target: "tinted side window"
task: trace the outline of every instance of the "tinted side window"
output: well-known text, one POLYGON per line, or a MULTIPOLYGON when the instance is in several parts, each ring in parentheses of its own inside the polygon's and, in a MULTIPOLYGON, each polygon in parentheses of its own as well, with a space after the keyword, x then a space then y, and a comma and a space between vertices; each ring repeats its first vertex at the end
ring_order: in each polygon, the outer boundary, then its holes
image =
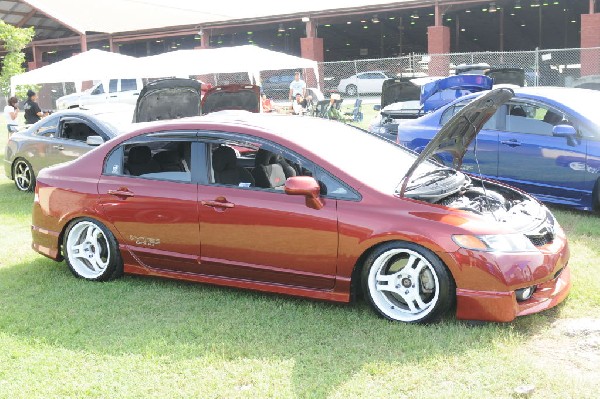
POLYGON ((67 139, 85 142, 89 136, 98 136, 97 132, 85 123, 78 121, 63 121, 62 125, 61 134, 61 138, 67 139))
POLYGON ((111 79, 109 82, 109 92, 112 93, 117 92, 117 88, 118 80, 116 79, 111 79))
POLYGON ((505 130, 509 132, 540 135, 551 136, 553 127, 559 123, 570 124, 565 120, 563 115, 559 112, 537 104, 523 103, 510 103, 508 106, 508 112, 506 113, 505 130))
POLYGON ((137 90, 137 84, 136 79, 122 79, 121 82, 121 91, 133 91, 137 90))
POLYGON ((163 139, 142 141, 138 140, 131 142, 126 142, 113 151, 106 161, 103 173, 111 175, 122 175, 157 180, 164 180, 186 182, 191 182, 191 141, 180 141, 163 139))
POLYGON ((313 164, 278 146, 241 140, 228 140, 224 139, 209 143, 210 152, 209 156, 211 168, 209 182, 213 184, 237 186, 243 188, 249 188, 275 190, 283 192, 287 178, 295 176, 314 176, 314 168, 313 164))
POLYGON ((358 200, 360 199, 360 196, 339 180, 323 170, 319 169, 318 168, 316 176, 318 182, 321 188, 321 194, 325 196, 337 199, 358 200))

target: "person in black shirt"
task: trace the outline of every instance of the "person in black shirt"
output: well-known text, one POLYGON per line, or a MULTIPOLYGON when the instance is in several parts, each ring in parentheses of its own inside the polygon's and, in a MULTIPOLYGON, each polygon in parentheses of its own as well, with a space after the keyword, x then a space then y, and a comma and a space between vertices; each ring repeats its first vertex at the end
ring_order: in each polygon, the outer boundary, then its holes
POLYGON ((28 90, 27 94, 28 98, 24 105, 24 115, 26 124, 33 124, 40 120, 41 118, 45 116, 37 103, 37 94, 32 90, 28 90))

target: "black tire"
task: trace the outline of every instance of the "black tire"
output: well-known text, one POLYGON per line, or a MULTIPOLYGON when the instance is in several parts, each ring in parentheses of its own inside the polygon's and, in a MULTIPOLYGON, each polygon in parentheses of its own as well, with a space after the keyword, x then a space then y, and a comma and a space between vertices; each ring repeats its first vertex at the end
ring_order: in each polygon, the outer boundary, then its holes
POLYGON ((361 284, 364 295, 368 302, 380 316, 389 320, 411 323, 428 323, 436 320, 448 312, 455 300, 455 285, 450 273, 438 257, 428 249, 412 243, 401 241, 396 241, 383 244, 375 248, 366 259, 361 272, 361 284))
POLYGON ((15 185, 19 191, 26 192, 31 192, 35 189, 36 180, 34 172, 30 163, 26 159, 22 158, 18 158, 13 162, 12 173, 15 185))
POLYGON ((357 86, 352 84, 346 86, 345 93, 349 96, 356 96, 358 93, 357 86))
POLYGON ((592 210, 598 213, 600 213, 600 178, 599 178, 594 185, 594 189, 592 191, 592 210))
POLYGON ((118 244, 114 236, 108 228, 98 221, 91 218, 81 218, 73 221, 68 225, 63 238, 63 255, 72 273, 77 277, 92 281, 105 281, 119 277, 123 274, 123 262, 119 250, 118 244))

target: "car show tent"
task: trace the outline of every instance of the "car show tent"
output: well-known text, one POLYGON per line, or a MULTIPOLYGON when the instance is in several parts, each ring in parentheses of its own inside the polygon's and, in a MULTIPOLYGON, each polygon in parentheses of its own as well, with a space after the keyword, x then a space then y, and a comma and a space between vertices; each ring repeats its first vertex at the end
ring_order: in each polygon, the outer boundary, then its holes
POLYGON ((316 81, 318 81, 318 65, 315 61, 250 45, 242 46, 211 49, 179 50, 152 56, 138 58, 94 49, 73 56, 67 59, 12 77, 11 82, 11 90, 14 94, 17 85, 69 82, 79 83, 86 80, 104 80, 118 78, 153 78, 210 74, 244 72, 248 73, 250 82, 260 84, 260 70, 307 69, 314 71, 316 81))
POLYGON ((51 83, 76 82, 76 87, 80 87, 82 81, 91 80, 101 80, 113 78, 136 78, 138 75, 136 70, 139 62, 137 58, 110 52, 93 49, 88 51, 74 55, 68 58, 22 74, 16 75, 11 78, 11 93, 15 93, 16 87, 20 85, 51 83))

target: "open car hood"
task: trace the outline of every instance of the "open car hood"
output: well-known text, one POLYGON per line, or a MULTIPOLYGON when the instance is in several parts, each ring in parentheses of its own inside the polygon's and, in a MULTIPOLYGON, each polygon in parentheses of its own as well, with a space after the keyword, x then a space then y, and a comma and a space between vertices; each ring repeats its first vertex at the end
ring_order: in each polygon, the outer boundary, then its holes
POLYGON ((477 98, 464 107, 449 120, 418 156, 403 178, 400 193, 401 197, 405 194, 406 188, 413 174, 422 163, 437 153, 444 152, 450 153, 453 157, 453 165, 456 170, 460 169, 464 155, 472 141, 483 126, 497 110, 500 106, 508 101, 513 97, 514 93, 511 89, 505 88, 499 88, 491 91, 477 98))
POLYGON ((482 75, 477 75, 466 74, 460 75, 452 76, 434 81, 426 84, 422 86, 420 99, 424 112, 429 112, 435 110, 459 97, 476 92, 492 89, 493 83, 492 78, 482 75))
POLYGON ((133 123, 161 120, 176 119, 185 117, 201 115, 200 100, 201 94, 201 83, 193 79, 171 78, 157 80, 149 83, 142 89, 138 98, 134 112, 133 123))
POLYGON ((523 68, 500 67, 498 68, 492 68, 485 71, 485 75, 493 79, 493 84, 496 85, 505 84, 518 86, 523 87, 525 83, 525 72, 523 68))
POLYGON ((203 114, 224 110, 244 110, 255 113, 260 112, 260 89, 257 85, 241 84, 231 84, 229 85, 217 86, 210 89, 206 92, 202 100, 202 110, 203 114))
POLYGON ((381 107, 382 109, 391 104, 410 101, 420 101, 421 87, 425 84, 442 78, 440 77, 432 77, 410 78, 400 77, 398 78, 393 78, 385 80, 382 85, 381 102, 381 107))

